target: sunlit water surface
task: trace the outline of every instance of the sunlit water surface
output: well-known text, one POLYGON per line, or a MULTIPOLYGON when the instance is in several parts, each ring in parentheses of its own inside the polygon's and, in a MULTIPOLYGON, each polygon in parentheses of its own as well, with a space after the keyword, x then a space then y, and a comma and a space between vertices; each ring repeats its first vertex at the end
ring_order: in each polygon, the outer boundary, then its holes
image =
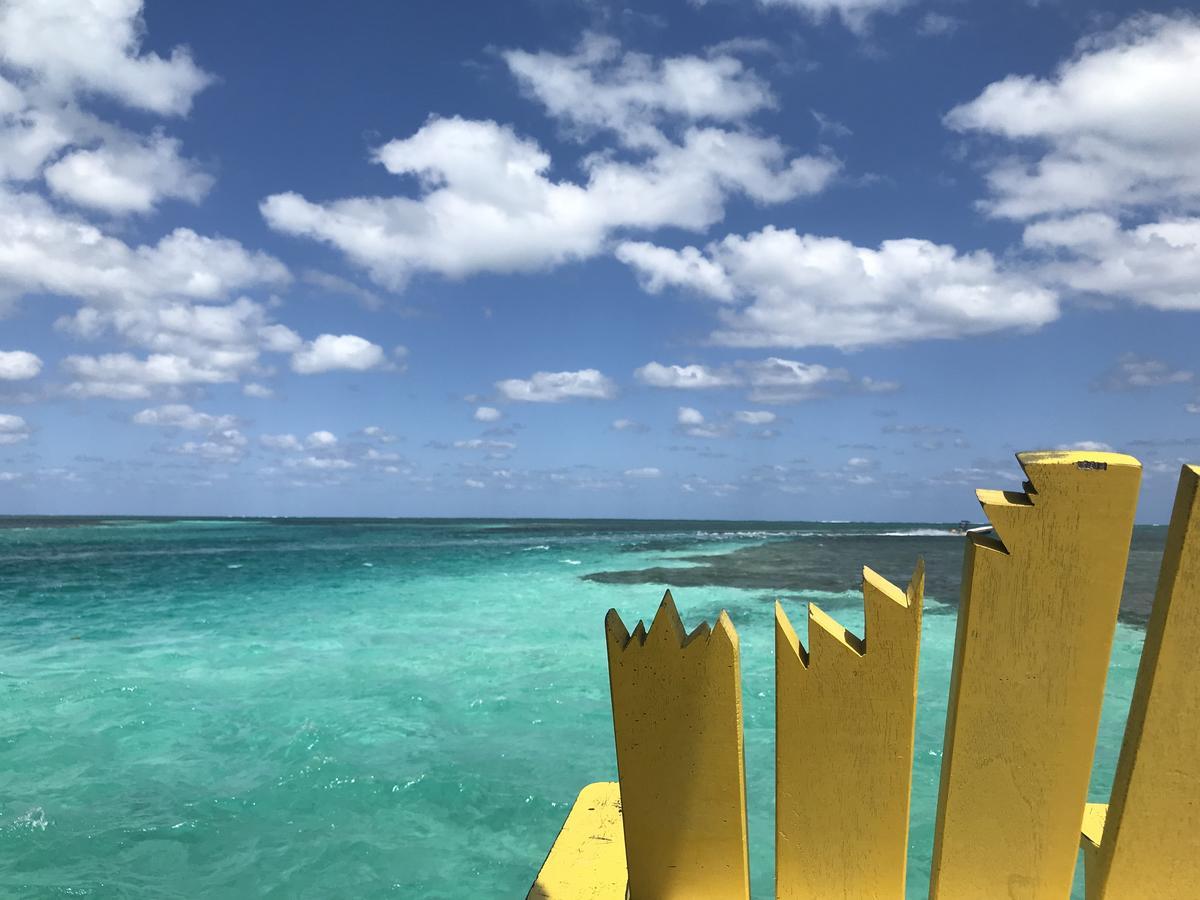
MULTIPOLYGON (((652 615, 669 580, 688 627, 728 609, 741 636, 754 895, 772 897, 773 671, 772 602, 782 596, 795 622, 810 598, 861 634, 861 597, 853 587, 864 563, 901 582, 920 553, 931 568, 920 674, 911 841, 910 896, 923 896, 927 887, 962 543, 939 526, 796 523, 125 521, 56 527, 12 521, 0 533, 0 891, 4 897, 69 895, 160 898, 208 896, 522 898, 580 787, 591 781, 616 779, 602 624, 606 609, 616 606, 629 624, 652 615), (733 554, 697 563, 688 556, 733 554)), ((1125 621, 1118 628, 1093 782, 1093 799, 1106 799, 1134 678, 1143 632, 1125 621)), ((1141 604, 1152 591, 1158 529, 1138 530, 1145 564, 1130 576, 1141 604)))

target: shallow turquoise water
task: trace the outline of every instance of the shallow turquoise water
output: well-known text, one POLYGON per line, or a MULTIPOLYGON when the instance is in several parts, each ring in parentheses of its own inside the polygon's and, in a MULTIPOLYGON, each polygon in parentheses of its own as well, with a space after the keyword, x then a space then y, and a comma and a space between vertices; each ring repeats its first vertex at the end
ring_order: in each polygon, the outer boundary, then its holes
MULTIPOLYGON (((0 530, 0 894, 153 897, 218 896, 504 898, 523 896, 577 791, 587 782, 616 778, 601 620, 612 605, 630 622, 654 614, 662 586, 585 582, 582 573, 687 565, 687 552, 721 552, 776 539, 799 558, 810 540, 836 555, 841 534, 891 534, 896 526, 744 526, 683 523, 521 523, 183 522, 0 530)), ((771 897, 773 724, 772 591, 723 586, 678 589, 674 594, 689 627, 728 608, 742 637, 754 895, 771 897)), ((926 887, 955 614, 932 589, 924 626, 914 785, 910 894, 922 897, 926 887)), ((924 553, 947 601, 962 543, 932 533, 872 538, 844 556, 848 583, 865 561, 900 580, 918 551, 924 553)), ((1140 628, 1120 625, 1094 777, 1094 799, 1105 799, 1142 640, 1140 628)), ((861 599, 855 591, 782 592, 796 620, 804 598, 814 598, 850 628, 862 629, 861 599)))

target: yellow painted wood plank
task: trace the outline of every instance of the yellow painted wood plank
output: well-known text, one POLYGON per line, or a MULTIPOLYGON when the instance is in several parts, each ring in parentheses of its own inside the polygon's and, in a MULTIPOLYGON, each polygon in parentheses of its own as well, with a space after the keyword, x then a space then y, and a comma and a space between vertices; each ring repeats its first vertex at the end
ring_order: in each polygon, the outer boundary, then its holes
POLYGON ((741 693, 737 636, 727 615, 723 611, 711 631, 706 623, 687 635, 668 591, 648 632, 640 621, 630 635, 615 610, 610 610, 606 622, 613 714, 631 900, 744 900, 749 894, 741 693))
POLYGON ((1098 876, 1098 854, 1107 815, 1108 805, 1100 803, 1086 803, 1081 830, 1080 846, 1083 853, 1085 868, 1085 889, 1088 896, 1094 891, 1098 876))
POLYGON ((625 900, 627 893, 627 880, 624 839, 622 828, 619 785, 615 781, 589 784, 581 791, 527 896, 527 900, 625 900))
POLYGON ((906 593, 869 569, 863 569, 866 639, 861 641, 813 604, 809 604, 808 651, 803 649, 781 605, 776 605, 776 896, 782 900, 903 900, 904 895, 924 569, 920 561, 906 593))
POLYGON ((1028 479, 1026 493, 981 491, 978 498, 996 529, 995 536, 970 535, 966 547, 943 760, 930 895, 935 900, 1062 898, 1069 896, 1140 479, 1141 465, 1131 457, 1115 453, 1049 452, 1017 455, 1028 479))
POLYGON ((1183 900, 1200 896, 1200 467, 1188 466, 1182 469, 1159 579, 1106 818, 1084 840, 1097 846, 1087 880, 1087 900, 1132 900, 1136 898, 1183 900))

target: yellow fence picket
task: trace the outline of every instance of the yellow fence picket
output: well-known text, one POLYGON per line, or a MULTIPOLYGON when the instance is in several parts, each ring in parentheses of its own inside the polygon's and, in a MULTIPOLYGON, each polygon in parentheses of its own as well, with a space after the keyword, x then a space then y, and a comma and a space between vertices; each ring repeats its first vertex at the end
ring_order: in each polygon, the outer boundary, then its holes
POLYGON ((1134 458, 1116 453, 1046 452, 1017 455, 1028 479, 1025 492, 978 491, 978 496, 997 536, 972 535, 968 540, 957 629, 936 829, 930 897, 936 900, 1064 898, 1069 895, 1142 468, 1134 458))
POLYGON ((625 900, 627 891, 625 849, 622 829, 619 784, 611 782, 589 784, 582 790, 527 896, 527 900, 625 900))
POLYGON ((631 636, 614 609, 605 620, 630 900, 747 900, 749 885, 741 695, 737 636, 725 612, 710 631, 707 623, 686 635, 671 595, 667 591, 648 633, 640 621, 631 636))
POLYGON ((1157 900, 1187 900, 1200 894, 1200 657, 1196 648, 1200 647, 1200 467, 1183 467, 1171 520, 1155 601, 1151 613, 1107 816, 1099 804, 1092 806, 1082 842, 1087 860, 1087 900, 1130 900, 1153 897, 1157 900))
POLYGON ((870 570, 864 568, 865 640, 860 640, 811 603, 808 609, 808 649, 805 653, 781 605, 776 606, 776 895, 781 900, 825 900, 830 897, 863 900, 903 900, 904 894, 924 568, 920 561, 906 593, 870 570))

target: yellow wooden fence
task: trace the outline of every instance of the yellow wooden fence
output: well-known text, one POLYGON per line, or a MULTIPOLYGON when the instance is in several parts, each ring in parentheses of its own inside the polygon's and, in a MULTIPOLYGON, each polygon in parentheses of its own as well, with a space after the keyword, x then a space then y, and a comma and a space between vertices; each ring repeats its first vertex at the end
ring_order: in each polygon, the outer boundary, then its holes
MULTIPOLYGON (((1065 900, 1070 894, 1078 846, 1084 847, 1087 900, 1195 900, 1200 891, 1200 467, 1183 467, 1110 804, 1088 804, 1086 796, 1141 474, 1137 460, 1115 453, 1047 452, 1017 454, 1027 478, 1024 492, 978 491, 993 532, 967 535, 943 756, 930 887, 930 900, 1065 900)), ((619 782, 585 786, 527 896, 548 900, 747 900, 749 889, 741 692, 737 634, 727 614, 687 634, 668 591, 651 625, 628 631, 614 610, 605 619, 619 782)), ((920 561, 906 592, 864 568, 865 635, 857 637, 810 603, 806 650, 779 604, 776 608, 776 897, 791 899, 901 900, 904 896, 924 569, 920 561)))

